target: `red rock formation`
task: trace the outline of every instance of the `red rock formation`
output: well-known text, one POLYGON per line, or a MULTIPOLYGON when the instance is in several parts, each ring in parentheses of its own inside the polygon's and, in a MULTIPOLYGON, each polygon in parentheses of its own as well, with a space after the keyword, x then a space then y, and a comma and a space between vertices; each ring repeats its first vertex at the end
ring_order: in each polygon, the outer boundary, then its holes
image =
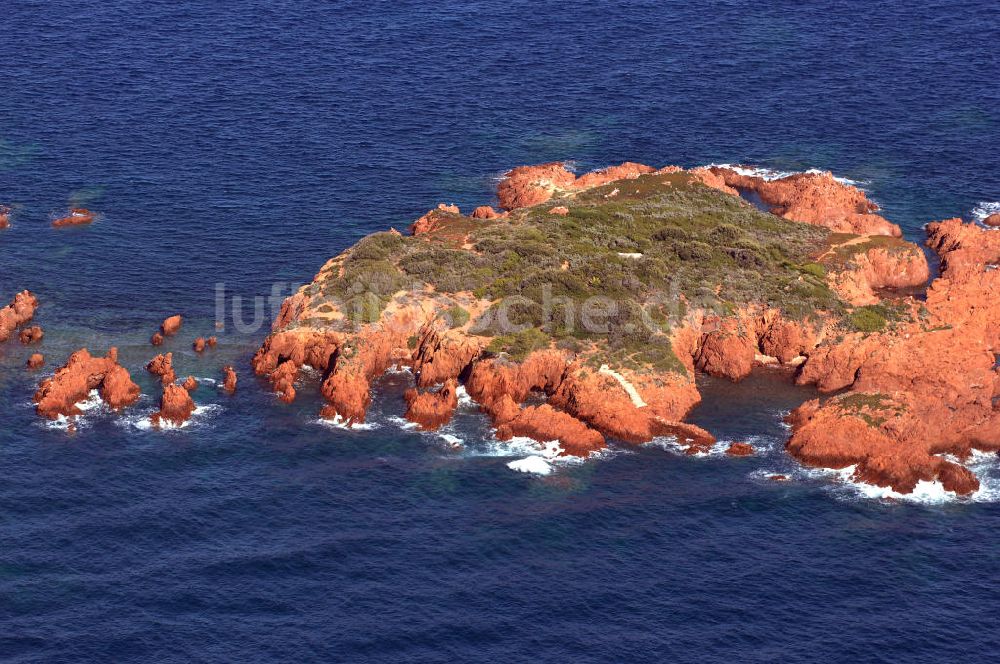
POLYGON ((230 394, 234 394, 237 386, 237 376, 234 369, 230 366, 223 367, 224 375, 223 389, 230 394))
POLYGON ((716 322, 718 329, 707 334, 703 338, 695 360, 697 368, 713 376, 725 377, 738 382, 747 377, 751 372, 758 347, 755 331, 749 326, 749 322, 741 319, 728 318, 716 322))
POLYGON ((163 335, 159 332, 155 332, 152 336, 150 340, 151 345, 158 346, 162 344, 164 340, 163 335))
POLYGON ((431 210, 411 224, 410 231, 413 236, 428 233, 439 228, 449 220, 455 216, 461 215, 458 206, 439 203, 436 209, 431 210))
POLYGON ((155 357, 146 365, 146 369, 153 375, 160 377, 162 383, 173 383, 177 377, 172 365, 172 353, 160 354, 155 357))
POLYGON ((206 345, 206 340, 202 337, 197 337, 192 345, 193 349, 196 353, 201 353, 205 351, 206 345))
POLYGON ((33 353, 29 358, 26 364, 27 368, 32 370, 40 368, 44 365, 44 356, 39 353, 33 353))
POLYGON ((727 188, 756 193, 765 204, 769 205, 772 212, 787 219, 826 227, 836 232, 850 233, 860 235, 887 235, 897 237, 902 235, 900 228, 877 214, 878 206, 867 199, 863 191, 838 181, 829 172, 819 173, 800 173, 777 179, 767 180, 759 176, 742 175, 731 169, 713 166, 710 171, 721 178, 727 188))
POLYGON ((163 391, 160 404, 160 410, 151 416, 151 420, 155 426, 172 425, 179 426, 188 420, 195 409, 195 405, 188 391, 181 386, 172 383, 163 385, 163 391))
POLYGON ((132 404, 138 399, 140 392, 126 370, 117 364, 117 350, 113 347, 105 357, 92 357, 86 349, 81 349, 72 354, 66 364, 57 370, 54 376, 43 381, 34 396, 36 411, 40 416, 52 419, 62 416, 70 417, 81 414, 77 404, 87 398, 91 390, 97 389, 102 399, 112 408, 119 409, 132 404))
POLYGON ((985 225, 993 227, 1000 227, 1000 213, 995 213, 986 217, 983 221, 985 225))
POLYGON ((726 454, 730 456, 746 456, 753 455, 755 450, 752 445, 744 442, 732 442, 726 450, 726 454))
POLYGON ((215 336, 211 336, 206 339, 206 343, 209 348, 215 348, 217 345, 217 337, 215 336))
POLYGON ((561 216, 565 216, 569 214, 569 209, 565 206, 556 206, 548 210, 549 214, 561 216))
POLYGON ((611 166, 582 175, 571 184, 574 189, 582 189, 600 186, 614 181, 626 179, 634 179, 643 174, 653 173, 656 169, 643 164, 632 162, 625 162, 616 166, 611 166))
POLYGON ((597 431, 565 412, 557 410, 547 404, 523 408, 511 421, 498 426, 497 437, 503 440, 516 436, 524 436, 540 442, 558 441, 563 451, 559 454, 586 457, 592 452, 606 447, 604 437, 597 431))
POLYGON ((32 319, 38 306, 38 299, 29 291, 25 290, 15 295, 11 303, 0 309, 0 343, 7 341, 15 330, 32 319))
POLYGON ((294 376, 288 381, 290 373, 287 368, 280 373, 276 373, 279 366, 289 360, 296 369, 305 365, 310 366, 325 373, 332 371, 342 339, 340 334, 333 332, 319 332, 297 328, 297 329, 277 331, 270 335, 252 359, 252 365, 256 374, 269 377, 276 392, 283 394, 283 400, 290 402, 296 395, 291 383, 294 382, 294 376))
POLYGON ((577 179, 560 161, 538 165, 517 167, 508 172, 498 186, 497 193, 499 204, 502 209, 509 210, 532 206, 549 200, 556 189, 569 189, 577 179))
POLYGON ((115 364, 108 369, 99 388, 99 395, 108 406, 114 410, 119 410, 134 403, 140 396, 140 387, 132 381, 129 372, 122 366, 115 364))
POLYGON ((183 388, 189 392, 193 392, 197 389, 199 385, 197 381, 194 377, 189 375, 185 380, 182 385, 183 388))
POLYGON ((28 345, 40 342, 44 336, 44 330, 39 326, 35 325, 27 328, 22 329, 19 335, 19 340, 23 345, 28 345))
POLYGON ((427 387, 445 382, 450 379, 457 379, 462 373, 483 350, 485 341, 481 338, 446 332, 442 333, 432 324, 426 324, 420 330, 416 347, 412 355, 412 365, 419 387, 427 387))
POLYGON ((52 226, 57 227, 84 225, 92 223, 96 217, 94 213, 84 208, 72 208, 69 215, 57 219, 52 222, 52 226))
MULTIPOLYGON (((924 286, 930 278, 930 270, 924 253, 914 244, 900 240, 884 238, 866 241, 859 237, 840 246, 849 250, 855 245, 858 249, 845 266, 829 274, 827 280, 831 288, 845 301, 855 306, 876 305, 881 299, 876 291, 880 289, 901 289, 924 286)), ((837 252, 836 246, 827 255, 837 252)))
POLYGON ((780 482, 784 481, 788 481, 789 478, 785 475, 781 474, 773 474, 775 475, 770 475, 768 479, 780 482))
POLYGON ((475 208, 470 217, 477 219, 493 219, 502 216, 489 205, 484 205, 475 208))
POLYGON ((448 379, 438 392, 427 391, 421 392, 414 388, 408 389, 403 396, 408 405, 405 415, 406 419, 416 423, 424 430, 435 430, 450 421, 458 403, 457 394, 457 382, 453 379, 448 379))
POLYGON ((10 226, 9 219, 10 221, 11 208, 8 206, 0 205, 0 229, 5 229, 10 226))
POLYGON ((298 368, 293 361, 289 359, 283 362, 271 373, 270 378, 275 391, 280 395, 279 399, 285 403, 290 403, 295 400, 296 393, 294 383, 298 376, 298 368))
POLYGON ((160 330, 163 336, 173 336, 182 328, 183 319, 181 315, 174 315, 165 319, 161 325, 160 330))
POLYGON ((929 243, 942 256, 942 276, 929 287, 925 304, 911 320, 879 333, 847 335, 823 346, 810 355, 798 379, 801 383, 814 383, 823 390, 850 388, 850 392, 821 404, 813 400, 792 413, 793 432, 787 450, 806 464, 838 468, 855 466, 854 478, 903 492, 912 491, 918 481, 939 480, 946 489, 960 493, 974 492, 979 483, 971 472, 939 456, 948 452, 964 459, 972 448, 987 451, 1000 449, 1000 411, 994 403, 997 387, 995 357, 1000 345, 1000 273, 988 266, 1000 260, 1000 240, 981 228, 955 219, 928 225, 929 243))

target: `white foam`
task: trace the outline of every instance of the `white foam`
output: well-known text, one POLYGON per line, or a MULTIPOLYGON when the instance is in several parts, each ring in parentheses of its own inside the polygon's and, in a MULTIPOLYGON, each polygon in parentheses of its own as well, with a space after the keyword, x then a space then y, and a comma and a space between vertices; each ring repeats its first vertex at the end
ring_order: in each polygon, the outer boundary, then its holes
POLYGON ((460 448, 464 446, 464 441, 460 438, 452 434, 442 433, 438 436, 447 443, 454 448, 460 448))
POLYGON ((506 466, 515 471, 524 473, 535 474, 545 476, 550 474, 553 469, 551 464, 544 458, 540 456, 530 456, 510 462, 506 466))
POLYGON ((203 420, 225 409, 219 404, 206 404, 204 405, 197 405, 188 420, 179 424, 174 423, 168 420, 161 420, 158 425, 153 423, 152 416, 158 409, 152 410, 144 413, 125 415, 117 421, 121 426, 130 427, 143 431, 156 430, 177 430, 189 428, 193 425, 201 424, 203 420))
MULTIPOLYGON (((770 181, 780 179, 801 173, 812 174, 822 174, 828 172, 821 169, 814 168, 810 168, 804 171, 781 171, 764 167, 725 163, 721 164, 714 164, 708 164, 708 168, 715 167, 729 169, 740 175, 752 177, 758 177, 766 181, 770 181)), ((840 183, 857 187, 861 187, 865 182, 853 180, 848 178, 833 175, 833 178, 840 183)))
POLYGON ((475 402, 468 393, 464 385, 459 385, 456 390, 456 395, 458 403, 458 407, 460 408, 475 407, 475 402))
POLYGON ((410 421, 398 416, 392 416, 386 419, 390 422, 401 429, 410 430, 418 428, 418 424, 410 421))
POLYGON ((372 422, 350 424, 338 414, 333 418, 319 418, 314 422, 323 426, 344 430, 373 430, 378 428, 382 425, 372 422))
MULTIPOLYGON (((980 484, 980 488, 969 496, 960 496, 954 492, 946 490, 940 481, 918 481, 912 493, 899 493, 888 487, 882 487, 857 481, 853 477, 855 465, 840 470, 824 469, 834 474, 840 481, 840 486, 846 489, 853 496, 868 499, 887 500, 930 505, 934 505, 958 502, 996 502, 1000 496, 1000 480, 977 473, 980 484)), ((997 458, 986 460, 981 452, 981 461, 977 462, 980 467, 996 464, 997 458)))
POLYGON ((979 202, 973 209, 971 213, 972 219, 986 228, 992 230, 1000 230, 1000 229, 985 226, 984 220, 991 215, 1000 213, 1000 201, 986 202, 979 202))
POLYGON ((395 365, 391 367, 384 372, 386 374, 393 375, 408 374, 412 374, 412 367, 404 365, 402 366, 395 365))

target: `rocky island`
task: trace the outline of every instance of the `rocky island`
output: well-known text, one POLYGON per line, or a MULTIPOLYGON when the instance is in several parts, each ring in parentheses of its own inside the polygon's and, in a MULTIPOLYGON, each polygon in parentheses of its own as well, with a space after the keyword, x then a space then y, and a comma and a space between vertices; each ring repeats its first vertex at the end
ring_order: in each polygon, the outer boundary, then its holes
POLYGON ((923 248, 906 240, 862 191, 823 172, 770 178, 737 167, 660 168, 628 163, 577 176, 559 163, 513 168, 498 186, 499 211, 483 205, 468 216, 443 203, 416 221, 406 235, 394 230, 370 235, 326 263, 310 283, 285 301, 269 335, 251 362, 284 402, 293 401, 304 366, 322 372, 323 417, 348 425, 365 421, 372 382, 393 366, 409 367, 417 385, 406 393, 407 418, 429 430, 449 421, 464 388, 491 420, 500 439, 523 435, 543 442, 558 441, 562 454, 583 456, 606 447, 609 438, 635 444, 670 435, 693 450, 714 444, 711 434, 683 420, 699 401, 696 371, 740 381, 760 366, 787 367, 800 385, 814 385, 827 397, 808 401, 789 415, 788 453, 806 465, 853 470, 853 478, 907 494, 921 482, 935 482, 960 495, 976 491, 980 481, 962 462, 975 451, 1000 449, 1000 376, 995 355, 1000 347, 1000 234, 957 218, 928 225, 928 244, 941 259, 940 273, 934 280, 923 248))

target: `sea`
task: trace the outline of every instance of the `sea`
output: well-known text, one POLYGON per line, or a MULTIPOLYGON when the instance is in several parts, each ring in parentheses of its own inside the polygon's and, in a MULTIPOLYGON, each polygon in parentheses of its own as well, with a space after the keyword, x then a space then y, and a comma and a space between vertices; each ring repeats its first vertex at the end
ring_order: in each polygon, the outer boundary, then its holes
POLYGON ((785 453, 784 414, 815 394, 779 371, 760 371, 740 384, 700 377, 703 401, 690 418, 723 441, 709 454, 687 456, 669 438, 638 446, 619 443, 592 459, 559 460, 523 439, 501 443, 465 395, 454 421, 437 433, 418 432, 402 420, 409 373, 392 373, 373 386, 374 403, 365 426, 350 430, 319 419, 318 376, 306 375, 293 405, 278 402, 248 364, 269 329, 277 301, 313 276, 324 262, 370 232, 406 226, 440 201, 470 209, 492 201, 497 180, 512 166, 564 159, 580 172, 629 160, 655 165, 747 164, 781 174, 821 168, 858 183, 918 243, 927 221, 1000 212, 1000 14, 988 1, 836 2, 423 2, 7 0, 0 9, 0 202, 13 206, 12 227, 0 232, 0 301, 26 288, 38 294, 46 366, 34 374, 23 367, 30 349, 12 340, 0 346, 0 662, 991 662, 1000 657, 1000 467, 994 454, 973 459, 984 488, 961 501, 931 485, 908 497, 853 484, 846 473, 803 468, 785 453), (80 346, 102 354, 113 345, 144 391, 140 403, 118 415, 92 401, 74 430, 35 416, 31 399, 38 384, 80 346), (149 425, 160 391, 143 366, 156 352, 147 340, 164 316, 183 314, 183 331, 165 342, 180 376, 196 376, 198 410, 188 425, 163 431, 149 425), (99 213, 91 227, 53 229, 50 221, 76 205, 99 213), (721 450, 735 439, 755 445, 755 456, 730 459, 721 450), (240 374, 235 396, 218 389, 226 363, 240 374), (217 334, 219 347, 196 355, 191 340, 217 334))

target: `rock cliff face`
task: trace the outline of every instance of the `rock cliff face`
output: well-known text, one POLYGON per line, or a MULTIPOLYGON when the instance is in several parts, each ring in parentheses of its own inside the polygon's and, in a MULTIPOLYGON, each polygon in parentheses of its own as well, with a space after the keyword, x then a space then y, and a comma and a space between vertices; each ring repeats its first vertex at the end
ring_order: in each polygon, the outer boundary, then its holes
MULTIPOLYGON (((499 439, 525 435, 541 442, 557 441, 564 454, 585 456, 615 439, 635 444, 670 435, 692 452, 706 451, 716 442, 710 433, 683 421, 700 399, 694 377, 697 370, 739 382, 760 365, 784 365, 797 372, 797 382, 840 395, 807 403, 793 413, 788 451, 805 464, 854 468, 857 479, 910 492, 919 480, 939 480, 950 490, 965 494, 979 486, 974 475, 951 457, 1000 447, 996 403, 1000 386, 994 355, 1000 348, 997 296, 1000 235, 956 219, 929 225, 929 244, 942 258, 942 276, 928 286, 930 271, 923 250, 905 240, 860 190, 821 172, 768 179, 730 168, 658 169, 630 162, 577 177, 558 162, 512 169, 497 188, 503 216, 482 205, 470 216, 443 204, 414 223, 411 237, 393 231, 371 235, 323 266, 313 282, 286 300, 270 334, 252 360, 255 372, 268 378, 281 401, 294 401, 304 366, 320 373, 321 416, 349 424, 363 421, 371 401, 370 384, 392 366, 408 366, 417 386, 406 392, 407 418, 430 430, 451 420, 462 384, 495 426, 499 439), (604 312, 600 325, 583 322, 596 310, 604 312), (743 196, 760 202, 771 214, 759 210, 743 196)), ((754 453, 752 446, 738 442, 727 451, 735 456, 754 453)))
POLYGON ((131 379, 129 373, 117 363, 117 349, 112 348, 105 357, 94 357, 85 349, 81 349, 72 354, 66 364, 55 372, 54 376, 43 381, 34 396, 37 414, 47 418, 71 417, 81 414, 78 404, 87 399, 92 390, 97 390, 101 399, 112 409, 119 410, 134 403, 140 395, 140 389, 131 379))

